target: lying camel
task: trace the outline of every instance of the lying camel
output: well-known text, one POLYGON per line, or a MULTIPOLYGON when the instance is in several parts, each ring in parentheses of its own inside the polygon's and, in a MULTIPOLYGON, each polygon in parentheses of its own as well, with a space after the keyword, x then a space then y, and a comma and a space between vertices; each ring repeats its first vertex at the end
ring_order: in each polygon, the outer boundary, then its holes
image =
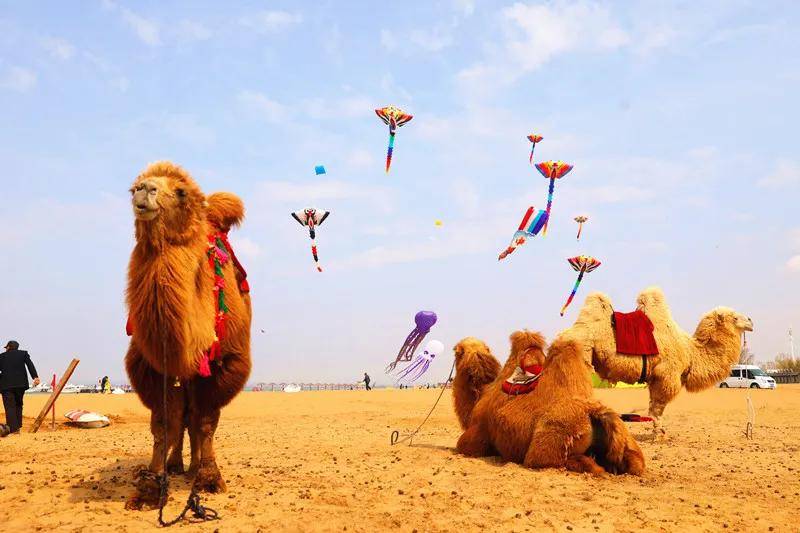
POLYGON ((512 351, 502 370, 486 344, 476 338, 465 338, 454 347, 457 373, 453 383, 455 409, 464 432, 458 440, 457 451, 471 457, 499 455, 504 459, 532 468, 563 467, 569 470, 600 475, 606 472, 639 475, 644 471, 645 461, 640 449, 617 414, 592 397, 591 370, 582 357, 582 348, 575 341, 563 341, 552 344, 545 359, 543 337, 537 333, 522 331, 511 335, 512 351), (527 393, 515 395, 504 392, 504 382, 526 371, 539 370, 538 377, 530 378, 536 385, 527 393))
POLYGON ((658 354, 645 357, 619 354, 611 319, 614 309, 607 295, 597 292, 588 295, 574 325, 559 334, 557 340, 573 340, 582 343, 585 358, 602 378, 614 383, 619 381, 627 383, 647 382, 650 396, 649 414, 654 420, 654 432, 664 434, 661 418, 666 405, 685 387, 690 392, 697 392, 714 386, 729 374, 731 365, 737 362, 741 349, 742 333, 754 329, 751 319, 726 307, 718 307, 703 316, 692 337, 683 331, 673 319, 663 293, 659 287, 650 287, 641 292, 637 299, 637 309, 643 312, 652 323, 658 354))

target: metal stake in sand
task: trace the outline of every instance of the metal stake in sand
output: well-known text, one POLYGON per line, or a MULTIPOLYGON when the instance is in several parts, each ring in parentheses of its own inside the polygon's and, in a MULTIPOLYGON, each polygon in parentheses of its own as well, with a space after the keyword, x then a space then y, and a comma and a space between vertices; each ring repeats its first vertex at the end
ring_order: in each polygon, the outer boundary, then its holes
POLYGON ((73 359, 67 368, 61 379, 53 390, 48 400, 40 413, 35 420, 31 429, 31 433, 36 433, 51 408, 53 408, 56 400, 67 383, 79 362, 79 359, 73 359))
POLYGON ((748 440, 752 440, 755 420, 755 412, 749 391, 746 398, 748 415, 748 419, 744 433, 748 440))
POLYGON ((411 441, 420 429, 427 421, 438 404, 446 388, 448 383, 450 383, 455 367, 455 359, 447 379, 443 384, 439 395, 436 401, 424 419, 414 431, 407 435, 405 435, 401 441, 399 431, 395 430, 391 433, 390 440, 390 444, 393 445, 408 441, 410 446, 412 443, 411 441))

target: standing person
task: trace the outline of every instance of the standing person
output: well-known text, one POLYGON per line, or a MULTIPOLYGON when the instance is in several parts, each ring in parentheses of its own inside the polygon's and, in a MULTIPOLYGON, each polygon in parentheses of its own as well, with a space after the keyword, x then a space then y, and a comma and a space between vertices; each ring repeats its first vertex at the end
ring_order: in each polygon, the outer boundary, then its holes
POLYGON ((29 388, 29 384, 26 369, 33 379, 34 386, 38 386, 41 381, 27 351, 19 350, 19 343, 15 341, 9 341, 5 347, 5 352, 0 355, 0 392, 2 392, 3 403, 6 415, 6 422, 10 432, 19 434, 22 423, 23 399, 25 391, 29 388))
POLYGON ((105 394, 110 392, 110 382, 108 376, 104 376, 101 381, 101 394, 105 394))
POLYGON ((364 376, 364 380, 363 380, 365 384, 366 390, 371 390, 370 384, 371 380, 368 374, 365 371, 364 376))

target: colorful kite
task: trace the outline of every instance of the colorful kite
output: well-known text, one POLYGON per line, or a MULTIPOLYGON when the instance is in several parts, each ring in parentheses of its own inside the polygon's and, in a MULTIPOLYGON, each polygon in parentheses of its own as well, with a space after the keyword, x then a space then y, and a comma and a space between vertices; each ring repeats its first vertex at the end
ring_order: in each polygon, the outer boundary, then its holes
POLYGON ((529 160, 530 164, 533 164, 533 159, 535 147, 537 143, 543 140, 543 136, 535 134, 531 134, 526 137, 532 144, 532 146, 529 160))
POLYGON ((426 335, 437 321, 437 316, 435 312, 429 311, 419 311, 414 318, 416 326, 407 337, 398 354, 395 360, 387 366, 386 371, 388 373, 394 370, 398 362, 406 362, 411 361, 414 353, 426 335))
POLYGON ((321 175, 326 174, 326 171, 324 166, 322 165, 317 165, 319 166, 315 166, 315 174, 317 175, 321 175))
POLYGON ((561 310, 560 315, 563 316, 567 307, 568 307, 573 299, 585 273, 590 272, 594 270, 601 265, 600 261, 590 256, 581 255, 576 257, 568 258, 567 260, 574 270, 580 272, 571 293, 561 310))
POLYGON ((399 108, 392 106, 388 106, 375 110, 376 114, 389 126, 389 142, 386 163, 386 173, 388 174, 391 163, 396 129, 402 126, 411 120, 413 116, 404 112, 399 108))
POLYGON ((563 177, 572 170, 573 166, 560 161, 547 161, 536 164, 535 166, 543 176, 550 180, 546 211, 548 217, 546 221, 542 232, 543 236, 546 235, 548 222, 550 218, 551 209, 555 180, 563 177))
POLYGON ((398 382, 408 377, 410 382, 414 382, 426 372, 435 357, 444 351, 444 344, 437 340, 430 340, 423 349, 423 353, 417 356, 412 364, 405 368, 397 377, 398 382))
POLYGON ((291 216, 300 224, 309 228, 309 233, 311 241, 311 251, 318 271, 322 273, 322 269, 319 263, 317 249, 315 242, 315 230, 317 226, 321 225, 330 214, 328 211, 322 211, 315 208, 305 208, 305 209, 291 213, 291 216))
POLYGON ((583 215, 579 215, 574 218, 575 222, 579 223, 579 227, 576 239, 579 240, 581 235, 582 227, 584 222, 588 221, 588 217, 583 215))
POLYGON ((509 246, 499 255, 498 260, 501 260, 513 252, 519 246, 525 243, 527 239, 536 235, 546 224, 547 218, 547 214, 544 210, 540 210, 536 214, 534 207, 530 206, 526 212, 518 229, 515 233, 509 246))

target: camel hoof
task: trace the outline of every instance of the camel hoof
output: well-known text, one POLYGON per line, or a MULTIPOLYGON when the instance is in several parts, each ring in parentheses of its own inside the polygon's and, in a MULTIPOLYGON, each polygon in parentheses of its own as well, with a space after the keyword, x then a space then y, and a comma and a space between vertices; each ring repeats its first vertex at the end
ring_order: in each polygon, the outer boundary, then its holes
POLYGON ((196 477, 197 473, 199 469, 199 465, 196 463, 190 463, 189 467, 186 470, 185 475, 192 478, 196 477))
POLYGON ((197 492, 201 492, 218 493, 225 492, 227 488, 216 464, 212 463, 207 465, 202 465, 198 470, 193 485, 193 489, 197 492))
POLYGON ((136 488, 135 494, 128 499, 124 508, 131 510, 154 509, 159 508, 160 498, 160 485, 155 473, 143 469, 138 472, 135 484, 136 488))

